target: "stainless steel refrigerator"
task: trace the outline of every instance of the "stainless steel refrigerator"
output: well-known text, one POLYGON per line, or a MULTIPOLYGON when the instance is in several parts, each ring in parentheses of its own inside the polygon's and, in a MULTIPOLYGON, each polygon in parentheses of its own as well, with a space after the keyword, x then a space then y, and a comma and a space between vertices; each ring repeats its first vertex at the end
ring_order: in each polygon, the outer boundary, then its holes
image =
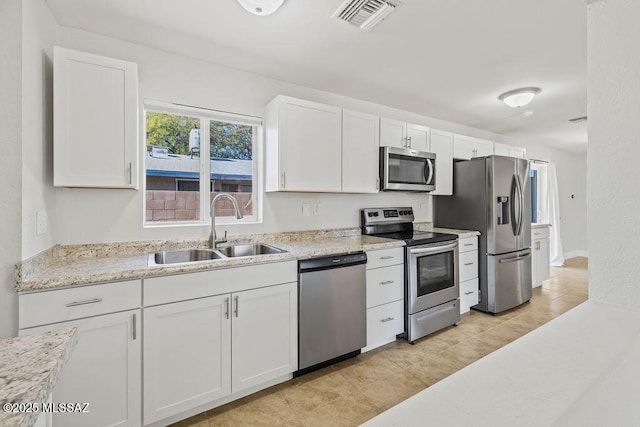
POLYGON ((439 227, 476 230, 480 232, 479 241, 479 302, 474 309, 492 313, 498 313, 515 307, 529 300, 532 294, 531 257, 531 189, 529 164, 527 160, 500 156, 489 156, 465 161, 454 163, 454 194, 450 196, 435 196, 434 224, 439 227))

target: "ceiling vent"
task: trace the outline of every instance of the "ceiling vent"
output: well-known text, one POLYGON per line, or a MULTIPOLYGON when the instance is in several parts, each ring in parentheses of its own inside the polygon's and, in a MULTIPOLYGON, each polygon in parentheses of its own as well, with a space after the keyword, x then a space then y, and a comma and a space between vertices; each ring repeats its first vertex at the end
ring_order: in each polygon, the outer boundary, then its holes
POLYGON ((398 7, 402 6, 402 2, 395 0, 346 0, 332 16, 364 30, 368 31, 383 20, 398 7))
POLYGON ((577 124, 582 123, 587 121, 587 116, 581 116, 583 117, 572 118, 574 119, 569 119, 569 123, 570 122, 574 124, 577 124))

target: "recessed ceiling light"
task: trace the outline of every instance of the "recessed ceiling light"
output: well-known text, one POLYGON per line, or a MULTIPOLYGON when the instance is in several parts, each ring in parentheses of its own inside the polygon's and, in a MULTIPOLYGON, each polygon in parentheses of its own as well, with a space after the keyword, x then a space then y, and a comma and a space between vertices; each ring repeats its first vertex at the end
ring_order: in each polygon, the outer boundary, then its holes
POLYGON ((504 93, 499 96, 498 99, 502 100, 505 104, 511 107, 518 108, 526 105, 530 103, 541 90, 540 88, 532 87, 528 87, 526 88, 516 89, 504 93))
POLYGON ((273 13, 283 4, 284 0, 238 0, 241 6, 248 11, 256 15, 263 16, 269 15, 273 13))

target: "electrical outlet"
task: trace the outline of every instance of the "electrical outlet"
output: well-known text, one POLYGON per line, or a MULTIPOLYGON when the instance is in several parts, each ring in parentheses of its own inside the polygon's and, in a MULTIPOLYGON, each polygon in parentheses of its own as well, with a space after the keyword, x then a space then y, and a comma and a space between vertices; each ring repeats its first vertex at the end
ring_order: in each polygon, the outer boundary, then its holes
POLYGON ((321 207, 319 203, 314 203, 313 206, 313 215, 316 216, 320 216, 321 214, 321 207))
POLYGON ((311 204, 309 203, 303 203, 302 206, 302 216, 307 217, 309 217, 311 214, 311 204))
POLYGON ((47 223, 47 216, 46 211, 37 211, 36 214, 36 234, 38 235, 42 235, 47 233, 48 224, 47 223))

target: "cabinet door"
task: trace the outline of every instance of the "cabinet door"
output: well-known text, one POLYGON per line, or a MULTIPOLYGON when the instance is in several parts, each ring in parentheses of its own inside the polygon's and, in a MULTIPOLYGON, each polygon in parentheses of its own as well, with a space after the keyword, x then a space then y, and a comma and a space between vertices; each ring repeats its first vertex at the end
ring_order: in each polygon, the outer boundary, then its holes
POLYGON ((144 423, 148 424, 213 401, 231 393, 231 357, 229 308, 230 295, 223 295, 163 305, 144 309, 144 423))
POLYGON ((489 156, 494 154, 494 143, 486 140, 476 139, 476 152, 474 157, 482 157, 489 156))
POLYGON ((141 418, 141 357, 140 310, 129 311, 20 330, 20 335, 25 335, 75 326, 79 328, 79 340, 58 382, 53 391, 53 401, 57 403, 72 402, 86 402, 90 404, 88 413, 55 413, 53 417, 54 425, 74 427, 101 426, 139 426, 141 418))
POLYGON ((468 160, 475 156, 476 144, 473 138, 461 135, 454 134, 453 143, 453 159, 459 159, 468 160))
POLYGON ((510 147, 510 154, 508 154, 512 157, 525 159, 526 157, 526 149, 524 148, 514 147, 510 147))
POLYGON ((388 146, 401 148, 405 148, 407 145, 406 123, 404 122, 386 118, 380 118, 380 146, 388 146))
POLYGON ((415 150, 422 151, 428 151, 429 147, 429 134, 430 128, 424 126, 413 124, 407 124, 407 140, 408 148, 415 150))
POLYGON ((449 132, 445 132, 433 129, 431 131, 429 151, 436 154, 436 190, 430 194, 437 195, 453 195, 453 134, 449 132))
POLYGON ((138 188, 137 169, 138 107, 137 80, 137 67, 134 63, 62 48, 54 47, 54 186, 126 188, 138 188))
POLYGON ((495 155, 506 156, 510 156, 510 148, 508 145, 500 143, 495 143, 494 148, 494 153, 495 155))
POLYGON ((357 193, 377 193, 379 189, 379 117, 371 115, 343 109, 342 148, 342 191, 357 193))
POLYGON ((538 241, 537 246, 538 263, 537 266, 537 279, 540 283, 550 278, 550 239, 542 239, 538 241))
POLYGON ((342 172, 342 144, 341 109, 331 106, 287 97, 283 97, 280 101, 280 157, 282 178, 282 189, 288 191, 341 192, 342 172))
POLYGON ((298 369, 297 353, 297 283, 290 283, 241 292, 233 294, 232 335, 233 358, 232 365, 232 392, 237 392, 293 372, 298 369))

